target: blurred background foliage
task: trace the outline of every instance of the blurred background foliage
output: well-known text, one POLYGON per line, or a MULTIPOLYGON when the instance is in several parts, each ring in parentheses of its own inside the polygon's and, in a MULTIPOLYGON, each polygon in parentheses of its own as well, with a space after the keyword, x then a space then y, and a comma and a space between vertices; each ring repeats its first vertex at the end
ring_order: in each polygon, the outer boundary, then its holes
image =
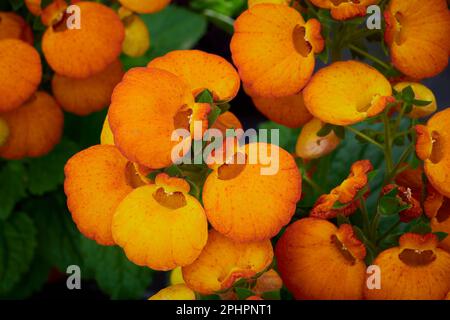
MULTIPOLYGON (((122 250, 116 247, 105 247, 83 237, 76 228, 67 209, 63 186, 64 176, 63 169, 66 162, 73 154, 98 143, 103 123, 107 110, 84 117, 80 117, 66 113, 64 135, 60 144, 49 154, 41 158, 16 161, 7 161, 0 159, 0 299, 44 298, 89 298, 144 299, 163 287, 167 281, 168 274, 136 266, 127 260, 122 250), (80 265, 83 281, 81 290, 66 290, 66 270, 69 265, 80 265)), ((138 66, 144 66, 152 59, 173 50, 197 48, 220 55, 230 60, 229 43, 231 38, 233 21, 246 7, 246 0, 178 0, 161 12, 141 16, 150 31, 151 46, 144 56, 135 59, 122 54, 121 59, 126 70, 138 66)), ((341 147, 334 153, 320 160, 314 181, 321 181, 324 191, 328 191, 348 175, 350 164, 359 159, 370 159, 376 168, 383 160, 383 154, 353 139, 346 139, 341 147)), ((241 91, 232 104, 232 110, 247 128, 280 129, 280 146, 293 153, 300 129, 290 129, 271 122, 265 122, 264 117, 254 108, 250 99, 241 91)), ((0 11, 17 11, 32 25, 35 33, 41 33, 45 30, 38 20, 28 14, 22 0, 0 0, 0 11)), ((448 69, 442 75, 426 83, 436 94, 440 107, 450 106, 448 87, 450 78, 448 69)), ((304 183, 304 194, 310 194, 299 203, 297 218, 305 215, 317 195, 304 183)), ((372 181, 372 190, 379 188, 383 174, 379 173, 372 181)), ((44 78, 42 88, 49 90, 50 72, 44 78)), ((40 47, 40 36, 36 40, 36 48, 40 47)), ((109 4, 113 1, 101 1, 109 4)))

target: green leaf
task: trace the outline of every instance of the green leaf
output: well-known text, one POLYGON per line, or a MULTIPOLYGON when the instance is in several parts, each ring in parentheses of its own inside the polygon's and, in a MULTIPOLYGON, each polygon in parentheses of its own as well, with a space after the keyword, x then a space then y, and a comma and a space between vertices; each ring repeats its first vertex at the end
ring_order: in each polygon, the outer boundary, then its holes
POLYGON ((87 272, 92 272, 96 281, 102 290, 110 295, 112 299, 130 299, 145 298, 144 294, 152 279, 152 270, 144 267, 140 267, 134 264, 127 259, 122 249, 116 246, 113 247, 101 246, 93 241, 83 237, 81 246, 86 268, 91 269, 87 272))
POLYGON ((322 137, 324 137, 331 133, 332 130, 334 130, 334 125, 328 124, 324 124, 321 129, 317 132, 317 136, 322 137))
POLYGON ((281 299, 281 295, 280 290, 276 290, 278 291, 270 291, 262 293, 261 298, 265 300, 279 300, 281 299))
POLYGON ((291 153, 295 151, 296 142, 298 137, 300 133, 300 129, 293 129, 283 126, 271 121, 267 121, 260 124, 258 128, 263 129, 269 130, 268 133, 268 142, 275 144, 276 141, 272 141, 272 130, 278 130, 279 137, 279 141, 278 145, 282 148, 291 153))
POLYGON ((244 9, 247 1, 243 0, 229 0, 225 1, 221 0, 193 0, 188 4, 195 10, 200 11, 208 9, 218 12, 224 15, 232 17, 236 15, 244 9))
POLYGON ((431 101, 420 100, 414 99, 412 103, 414 105, 418 107, 424 107, 429 105, 433 102, 431 101))
POLYGON ((239 300, 244 300, 248 298, 249 297, 254 295, 254 293, 252 290, 245 288, 239 287, 235 287, 237 288, 234 288, 236 294, 239 300))
POLYGON ((50 153, 44 157, 28 160, 28 175, 29 179, 28 184, 28 188, 31 193, 35 195, 41 195, 54 190, 64 182, 64 168, 65 164, 70 157, 78 151, 78 148, 76 144, 70 141, 63 139, 59 145, 50 153))
POLYGON ((346 135, 346 132, 345 127, 341 126, 335 126, 334 125, 333 130, 335 134, 339 139, 344 140, 346 135))
POLYGON ((0 220, 4 220, 10 215, 16 204, 20 200, 26 196, 26 172, 21 162, 15 161, 8 161, 0 170, 0 193, 1 197, 0 206, 0 220))
POLYGON ((65 197, 60 193, 30 200, 24 205, 24 209, 28 212, 33 220, 37 230, 38 247, 37 251, 42 258, 50 265, 58 268, 60 272, 65 272, 68 266, 76 264, 82 267, 82 259, 80 251, 80 234, 74 223, 68 210, 65 204, 65 197))
POLYGON ((196 98, 196 102, 201 103, 210 103, 210 104, 214 103, 213 96, 211 92, 207 89, 204 90, 198 94, 196 98))
POLYGON ((382 215, 393 215, 398 213, 399 205, 399 200, 395 197, 394 197, 385 196, 380 199, 379 206, 379 210, 382 215))
POLYGON ((208 115, 208 121, 209 127, 213 126, 219 116, 220 116, 221 112, 222 112, 220 108, 214 104, 211 105, 211 110, 209 114, 208 115))
POLYGON ((32 221, 25 213, 17 212, 6 221, 0 222, 0 293, 4 293, 10 290, 20 280, 21 276, 29 270, 33 257, 36 245, 36 231, 32 221))
POLYGON ((442 241, 446 239, 448 235, 448 233, 442 232, 434 232, 434 234, 438 237, 439 241, 442 241))
POLYGON ((406 86, 402 91, 402 96, 405 102, 410 102, 414 101, 415 94, 411 86, 406 86))
POLYGON ((121 59, 126 70, 133 67, 146 66, 148 62, 157 57, 164 55, 169 52, 175 50, 191 49, 203 36, 206 32, 207 28, 207 21, 205 17, 186 9, 172 5, 157 13, 151 14, 141 15, 150 32, 151 44, 150 50, 143 57, 134 58, 122 55, 121 59))
POLYGON ((427 234, 432 232, 431 226, 427 223, 423 222, 418 222, 420 223, 414 224, 407 229, 409 229, 408 232, 415 233, 423 235, 427 234))
POLYGON ((24 0, 9 0, 9 2, 11 6, 14 11, 18 11, 24 4, 24 0))

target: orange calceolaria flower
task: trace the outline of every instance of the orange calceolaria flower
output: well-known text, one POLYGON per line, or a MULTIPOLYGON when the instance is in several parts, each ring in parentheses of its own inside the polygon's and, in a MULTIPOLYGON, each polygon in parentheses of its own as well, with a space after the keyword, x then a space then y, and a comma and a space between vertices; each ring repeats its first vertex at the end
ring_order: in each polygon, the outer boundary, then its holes
POLYGON ((123 44, 122 51, 127 55, 133 57, 141 57, 146 53, 150 46, 150 36, 149 31, 145 23, 139 15, 131 13, 127 8, 121 7, 118 12, 121 19, 124 25, 125 29, 125 38, 123 44))
POLYGON ((119 0, 120 3, 125 7, 132 11, 139 13, 153 13, 161 10, 165 8, 172 1, 170 0, 119 0))
POLYGON ((290 96, 299 93, 309 80, 313 72, 315 64, 315 53, 321 52, 324 47, 324 41, 320 33, 321 25, 317 20, 311 19, 305 22, 301 15, 297 10, 285 5, 264 3, 253 6, 239 16, 234 25, 235 31, 231 43, 232 58, 239 71, 242 80, 248 92, 252 96, 266 97, 270 98, 290 96))
POLYGON ((196 300, 196 296, 194 291, 193 291, 185 285, 183 284, 175 284, 177 285, 172 285, 161 290, 149 298, 148 300, 196 300))
POLYGON ((11 38, 14 39, 18 39, 26 42, 33 46, 33 33, 31 28, 25 21, 22 17, 12 12, 0 12, 0 40, 11 38))
POLYGON ((195 96, 206 89, 211 91, 215 101, 223 102, 232 100, 237 95, 240 85, 240 81, 239 76, 235 69, 231 64, 221 57, 216 55, 197 50, 177 50, 169 53, 162 57, 152 60, 147 67, 165 70, 179 77, 187 83, 191 89, 193 95, 195 96))
POLYGON ((386 28, 385 39, 390 48, 393 63, 395 67, 405 74, 413 78, 418 79, 432 77, 438 74, 444 70, 448 64, 448 59, 450 51, 450 15, 446 0, 411 0, 407 1, 401 0, 391 0, 385 11, 386 28))
POLYGON ((124 157, 115 146, 107 145, 96 145, 80 152, 73 156, 67 163, 64 170, 65 176, 64 190, 67 196, 67 205, 78 228, 85 236, 103 245, 114 245, 111 228, 112 219, 118 205, 134 188, 144 185, 150 182, 140 179, 135 166, 124 157))
POLYGON ((0 117, 4 120, 7 125, 9 134, 7 140, 0 148, 0 157, 8 159, 19 159, 27 157, 39 157, 47 154, 59 143, 62 135, 64 119, 63 113, 53 97, 42 91, 38 91, 25 103, 17 109, 4 113, 0 113, 0 117))
MULTIPOLYGON (((204 108, 204 104, 196 104, 194 98, 185 82, 173 74, 163 70, 152 68, 134 68, 127 72, 122 81, 114 89, 108 114, 110 127, 114 135, 114 140, 117 146, 128 159, 154 169, 166 167, 172 165, 171 152, 177 142, 171 140, 172 132, 179 128, 189 129, 189 117, 195 109, 204 108)), ((204 121, 206 116, 194 120, 204 121)))
MULTIPOLYGON (((444 196, 440 194, 430 185, 428 185, 427 192, 428 192, 427 197, 424 204, 426 214, 430 218, 431 226, 433 232, 442 232, 450 234, 450 198, 444 196)), ((450 236, 448 236, 439 243, 439 248, 440 247, 450 252, 450 236)))
POLYGON ((237 73, 232 66, 221 57, 196 50, 191 51, 175 51, 161 58, 153 60, 148 68, 135 68, 126 73, 122 81, 114 90, 109 111, 109 121, 116 144, 128 159, 155 169, 172 165, 171 152, 177 142, 171 140, 172 132, 177 129, 185 129, 194 134, 194 121, 203 121, 203 131, 209 126, 207 118, 211 106, 207 103, 195 103, 195 96, 205 89, 210 90, 217 101, 231 100, 236 94, 239 88, 239 79, 237 73))
POLYGON ((122 49, 122 43, 124 39, 124 27, 118 16, 113 10, 106 6, 95 2, 79 2, 77 4, 81 10, 82 26, 80 29, 68 29, 66 26, 67 15, 63 15, 61 20, 48 27, 43 37, 42 44, 42 48, 47 61, 53 70, 57 73, 64 76, 74 78, 87 78, 103 70, 117 59, 122 49))
POLYGON ((225 135, 227 129, 242 129, 243 127, 241 123, 237 117, 231 112, 227 111, 220 115, 219 116, 211 127, 211 129, 217 129, 221 131, 223 135, 225 135))
POLYGON ((156 177, 155 184, 141 187, 134 190, 120 203, 113 217, 112 230, 114 241, 123 248, 129 260, 138 265, 145 266, 157 270, 169 270, 179 266, 185 266, 194 262, 201 252, 207 241, 208 233, 208 226, 206 216, 203 208, 196 198, 188 194, 190 186, 185 180, 178 178, 172 178, 162 172, 156 177))
POLYGON ((282 289, 283 283, 281 278, 277 272, 273 269, 270 269, 259 277, 256 281, 256 283, 252 290, 254 292, 258 295, 261 295, 267 292, 272 292, 277 291, 282 289))
POLYGON ((299 94, 278 98, 251 97, 256 108, 266 117, 275 122, 291 128, 298 128, 306 124, 313 117, 306 108, 303 98, 303 94, 300 92, 299 94))
POLYGON ((259 143, 250 143, 233 154, 233 160, 244 159, 245 161, 230 163, 226 160, 224 164, 216 165, 213 172, 206 179, 203 190, 203 202, 209 221, 216 230, 236 241, 256 241, 269 239, 276 235, 284 225, 288 224, 296 208, 296 204, 300 198, 301 192, 301 176, 292 156, 284 150, 274 145, 259 143), (263 175, 261 170, 270 166, 262 162, 261 157, 256 161, 249 162, 255 152, 261 153, 267 151, 267 155, 279 154, 279 160, 272 159, 272 161, 278 161, 279 169, 274 175, 263 175))
POLYGON ((333 224, 325 220, 310 218, 304 218, 290 225, 277 243, 275 252, 279 271, 285 285, 294 295, 295 299, 362 299, 366 268, 364 261, 366 250, 362 242, 358 240, 351 226, 347 224, 343 224, 338 228, 333 224))
POLYGON ((378 300, 382 299, 391 300, 395 299, 402 300, 425 300, 429 299, 433 300, 444 299, 450 288, 450 254, 443 250, 437 248, 438 242, 437 236, 433 234, 422 235, 410 233, 402 235, 399 241, 399 246, 385 250, 375 259, 374 264, 380 267, 382 279, 382 284, 380 289, 375 289, 371 290, 365 287, 365 297, 368 299, 378 300))
POLYGON ((326 219, 334 218, 340 215, 348 216, 355 212, 358 206, 359 200, 355 198, 359 192, 368 186, 368 173, 373 170, 373 166, 369 160, 361 160, 354 163, 351 167, 349 176, 337 187, 332 190, 329 194, 325 194, 319 197, 310 213, 311 217, 326 219), (340 208, 333 208, 338 204, 340 208))
POLYGON ((330 9, 332 17, 337 20, 344 20, 353 18, 359 16, 365 16, 367 11, 367 7, 374 4, 378 4, 379 0, 310 0, 313 4, 321 8, 330 9))
POLYGON ((340 140, 332 130, 327 136, 321 137, 317 135, 324 125, 323 122, 316 118, 314 118, 306 124, 302 129, 297 141, 296 148, 296 153, 300 158, 309 160, 310 159, 316 159, 326 155, 330 153, 336 149, 340 142, 340 140))
POLYGON ((28 100, 37 89, 42 77, 42 67, 40 57, 38 51, 30 45, 20 40, 14 39, 5 39, 0 41, 0 70, 2 70, 0 76, 0 112, 10 111, 18 107, 28 100))
POLYGON ((416 128, 417 135, 416 152, 418 157, 424 161, 424 170, 429 181, 436 190, 447 197, 450 197, 450 133, 448 129, 450 125, 450 108, 448 108, 443 111, 436 113, 428 122, 426 126, 422 125, 417 125, 416 128))
POLYGON ((251 278, 267 269, 272 262, 273 258, 273 250, 270 240, 242 243, 233 241, 214 230, 210 230, 208 237, 208 241, 202 252, 195 262, 188 266, 182 267, 183 277, 189 287, 195 291, 204 294, 211 294, 231 288, 236 281, 243 278, 251 278))
POLYGON ((80 79, 70 78, 56 74, 52 78, 52 90, 55 97, 64 110, 82 116, 87 115, 93 112, 99 111, 108 106, 110 103, 111 96, 114 88, 120 81, 124 73, 122 64, 118 59, 104 70, 88 78, 80 79))
POLYGON ((404 210, 399 213, 401 221, 406 223, 411 221, 421 216, 423 212, 421 207, 420 198, 416 199, 413 194, 411 189, 406 187, 391 184, 383 187, 382 193, 385 194, 389 193, 397 187, 397 192, 396 196, 402 205, 407 205, 411 207, 404 210))
POLYGON ((25 4, 27 8, 34 16, 38 16, 42 13, 41 4, 41 0, 25 0, 25 4))
POLYGON ((413 89, 415 95, 415 99, 430 102, 430 104, 426 106, 419 106, 413 105, 413 109, 407 116, 411 118, 416 119, 428 116, 432 114, 437 110, 437 106, 436 99, 432 91, 421 83, 409 82, 402 82, 395 85, 394 88, 397 92, 401 92, 405 88, 409 86, 413 89))
POLYGON ((351 125, 362 121, 369 117, 375 116, 382 112, 388 103, 393 101, 391 84, 380 72, 366 64, 356 61, 347 61, 343 62, 336 62, 318 71, 313 77, 303 92, 306 106, 311 114, 326 123, 337 125, 351 125))

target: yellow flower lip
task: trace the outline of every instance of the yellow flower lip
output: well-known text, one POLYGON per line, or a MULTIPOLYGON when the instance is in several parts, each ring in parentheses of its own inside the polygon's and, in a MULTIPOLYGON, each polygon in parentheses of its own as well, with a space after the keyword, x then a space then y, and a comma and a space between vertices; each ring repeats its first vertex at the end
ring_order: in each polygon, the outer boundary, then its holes
POLYGON ((326 123, 337 125, 349 125, 354 124, 381 113, 389 102, 393 101, 391 85, 387 79, 377 70, 363 63, 355 61, 346 61, 344 62, 336 62, 318 71, 313 77, 303 92, 306 107, 312 115, 326 123))
POLYGON ((182 268, 183 277, 187 285, 195 291, 204 294, 211 294, 229 289, 237 280, 244 278, 249 278, 266 270, 273 260, 273 249, 270 240, 243 243, 234 241, 224 236, 213 229, 209 231, 208 241, 202 252, 195 262, 182 268))
POLYGON ((445 0, 431 0, 427 1, 413 0, 409 1, 397 0, 391 0, 388 5, 385 12, 386 27, 385 36, 385 40, 390 49, 393 64, 399 70, 406 75, 414 79, 421 79, 435 76, 444 70, 448 64, 448 58, 450 50, 450 14, 445 0))
POLYGON ((172 0, 119 0, 120 4, 121 4, 125 7, 137 13, 152 13, 157 12, 165 8, 171 1, 172 0))
POLYGON ((262 3, 252 6, 238 17, 234 26, 235 30, 230 46, 233 60, 238 69, 239 73, 248 93, 252 96, 271 98, 290 96, 299 93, 309 80, 313 72, 315 64, 314 54, 323 50, 324 41, 320 33, 321 27, 320 23, 314 19, 305 22, 298 11, 283 4, 262 3), (287 68, 291 72, 286 72, 287 68))
POLYGON ((139 265, 162 271, 174 269, 179 266, 185 266, 194 262, 201 252, 206 243, 208 235, 207 221, 203 207, 195 198, 184 192, 175 190, 188 190, 181 180, 176 178, 171 178, 164 174, 157 176, 155 185, 146 185, 135 189, 126 196, 119 204, 112 220, 112 233, 114 241, 123 248, 129 260, 139 265))
POLYGON ((159 291, 148 299, 149 300, 196 300, 196 296, 194 291, 193 291, 184 284, 176 284, 165 288, 159 291))

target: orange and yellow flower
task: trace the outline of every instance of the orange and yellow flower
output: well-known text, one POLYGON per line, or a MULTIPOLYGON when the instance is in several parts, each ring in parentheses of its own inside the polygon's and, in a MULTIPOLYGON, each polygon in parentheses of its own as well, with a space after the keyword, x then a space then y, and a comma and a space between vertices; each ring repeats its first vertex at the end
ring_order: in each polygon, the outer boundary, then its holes
POLYGON ((28 25, 22 17, 12 12, 0 12, 0 40, 12 38, 13 39, 18 39, 26 42, 33 46, 33 35, 31 27, 28 25))
POLYGON ((122 48, 123 53, 129 56, 134 57, 139 57, 144 55, 150 47, 150 35, 147 27, 145 23, 139 15, 133 13, 125 8, 123 7, 119 9, 118 13, 124 25, 125 29, 125 37, 122 48))
POLYGON ((295 299, 362 299, 366 268, 364 261, 366 250, 363 243, 357 238, 351 226, 347 224, 343 224, 338 228, 328 221, 314 218, 304 218, 290 225, 277 243, 275 252, 279 271, 285 285, 294 295, 295 299))
POLYGON ((109 111, 109 121, 114 137, 115 143, 128 159, 154 169, 161 168, 172 165, 172 149, 178 142, 171 139, 173 131, 177 129, 186 129, 193 134, 195 121, 202 121, 204 130, 208 128, 208 115, 211 106, 207 103, 195 103, 195 96, 206 88, 212 92, 216 101, 226 101, 231 99, 236 95, 239 88, 239 77, 231 64, 221 57, 196 50, 190 51, 176 51, 152 61, 148 68, 135 68, 126 73, 122 81, 114 90, 109 111))
POLYGON ((391 0, 388 5, 385 12, 386 27, 385 40, 390 48, 391 55, 394 66, 406 75, 416 79, 432 77, 440 73, 447 67, 450 50, 450 15, 446 0, 430 0, 426 1, 418 0, 412 0, 408 1, 400 0, 391 0))
POLYGON ((106 6, 95 2, 78 2, 77 4, 81 10, 82 26, 80 29, 68 29, 66 25, 67 16, 63 14, 60 20, 48 27, 42 39, 42 46, 43 52, 48 63, 55 72, 61 75, 72 78, 86 78, 100 72, 116 60, 122 49, 122 43, 124 39, 124 27, 118 16, 113 10, 106 6))
POLYGON ((161 10, 165 8, 172 1, 170 0, 119 0, 120 3, 125 7, 131 10, 132 11, 139 13, 153 13, 161 10))
POLYGON ((324 41, 320 33, 321 29, 320 23, 315 18, 305 22, 301 15, 297 10, 285 5, 264 3, 253 6, 239 16, 234 25, 235 31, 231 43, 232 58, 239 71, 239 73, 248 93, 252 96, 272 98, 289 96, 298 94, 309 80, 313 72, 315 64, 315 53, 321 52, 324 47, 324 41))
POLYGON ((38 91, 21 106, 11 111, 0 113, 0 116, 7 125, 8 135, 0 149, 0 157, 8 159, 19 159, 27 157, 39 157, 47 154, 59 143, 62 135, 64 119, 63 114, 55 99, 45 92, 38 91))
POLYGON ((85 236, 103 245, 114 245, 111 228, 113 216, 119 203, 136 187, 144 185, 144 181, 136 179, 136 169, 119 151, 116 147, 109 145, 96 145, 80 152, 73 156, 67 163, 64 170, 65 174, 64 190, 67 196, 67 205, 78 228, 85 236))
POLYGON ((196 300, 196 296, 194 291, 193 291, 185 285, 183 284, 175 284, 177 285, 172 285, 161 290, 149 298, 148 300, 196 300))
POLYGON ((417 135, 416 152, 418 157, 424 161, 424 171, 433 187, 446 197, 450 197, 450 134, 448 129, 450 125, 450 108, 448 108, 443 111, 436 113, 427 123, 427 125, 417 125, 416 128, 417 135))
POLYGON ((243 243, 235 242, 214 230, 210 230, 208 237, 208 241, 199 257, 192 264, 182 268, 183 277, 188 287, 202 294, 211 294, 231 288, 235 282, 241 279, 251 278, 262 272, 268 268, 272 262, 273 258, 273 250, 270 240, 243 243))
POLYGON ((390 193, 395 189, 397 189, 396 195, 395 195, 401 205, 410 207, 404 210, 399 213, 400 217, 400 221, 407 223, 421 216, 423 212, 422 207, 420 202, 420 198, 415 198, 412 191, 409 187, 399 186, 392 184, 390 184, 383 187, 382 192, 384 194, 390 193))
POLYGON ((277 234, 283 226, 290 222, 301 194, 301 177, 293 157, 284 150, 274 145, 259 143, 250 143, 233 153, 232 159, 226 159, 223 164, 214 166, 214 170, 206 179, 203 190, 203 202, 209 221, 216 230, 236 241, 256 241, 269 239, 277 234), (279 154, 279 159, 271 158, 272 163, 277 160, 279 167, 275 174, 267 175, 261 173, 263 168, 268 168, 270 164, 262 162, 261 156, 255 161, 250 161, 254 156, 255 152, 261 154, 267 151, 267 155, 279 154), (236 163, 238 159, 245 159, 239 163, 236 163), (235 159, 234 163, 228 162, 235 159))
POLYGON ((323 127, 324 123, 316 118, 314 118, 306 124, 302 129, 297 141, 296 148, 296 155, 303 159, 309 160, 312 159, 316 159, 326 155, 330 153, 336 149, 340 143, 340 140, 332 130, 328 135, 321 137, 317 135, 323 127))
POLYGON ((398 247, 391 248, 384 251, 375 259, 374 264, 380 268, 382 280, 381 288, 369 290, 366 286, 364 294, 367 299, 376 300, 443 300, 450 289, 450 254, 445 251, 438 248, 438 239, 436 235, 432 234, 423 235, 408 233, 401 236, 398 247))
POLYGON ((64 110, 82 116, 87 115, 93 112, 99 111, 107 107, 110 103, 111 96, 114 88, 120 81, 124 73, 122 65, 120 61, 116 60, 104 70, 88 78, 82 79, 71 78, 56 74, 52 78, 52 90, 58 102, 64 110))
POLYGON ((347 61, 343 62, 336 62, 318 71, 313 77, 303 92, 305 104, 310 113, 324 122, 336 125, 351 125, 362 121, 369 117, 375 116, 382 112, 388 103, 393 101, 391 84, 380 72, 366 64, 355 61, 347 61))
POLYGON ((156 177, 155 184, 144 186, 136 189, 127 195, 117 208, 112 220, 112 232, 114 241, 123 248, 129 260, 138 265, 145 266, 157 270, 169 270, 179 266, 185 266, 191 264, 198 257, 206 243, 208 234, 207 219, 203 208, 196 198, 188 194, 190 186, 184 179, 174 178, 162 173, 156 177))
POLYGON ((19 107, 28 100, 37 89, 42 77, 42 67, 40 57, 38 51, 30 45, 18 39, 5 39, 0 41, 0 68, 1 72, 0 77, 0 112, 9 111, 19 107))
POLYGON ((366 16, 367 7, 374 4, 378 4, 379 0, 311 0, 312 3, 320 8, 329 9, 333 18, 337 20, 345 20, 353 18, 359 16, 366 16))
POLYGON ((256 108, 265 116, 269 119, 275 122, 291 128, 298 128, 306 124, 313 117, 305 107, 302 91, 299 94, 278 98, 251 97, 256 108))
POLYGON ((365 188, 368 186, 368 173, 373 170, 373 166, 369 160, 361 160, 354 163, 351 167, 349 176, 340 185, 335 188, 328 194, 321 195, 316 202, 310 213, 311 217, 326 219, 336 218, 339 215, 349 216, 355 212, 359 204, 359 200, 356 196, 365 188))

